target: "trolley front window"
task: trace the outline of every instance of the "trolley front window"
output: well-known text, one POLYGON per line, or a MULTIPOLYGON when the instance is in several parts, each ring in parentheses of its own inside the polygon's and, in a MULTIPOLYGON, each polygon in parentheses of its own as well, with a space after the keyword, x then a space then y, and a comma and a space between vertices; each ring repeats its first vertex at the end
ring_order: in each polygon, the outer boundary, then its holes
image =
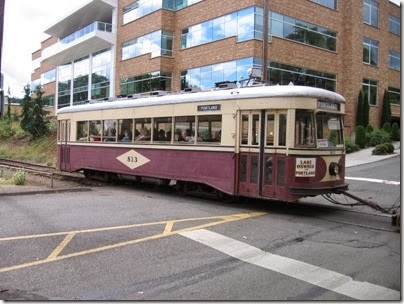
POLYGON ((321 148, 334 147, 339 148, 343 148, 344 145, 343 140, 343 133, 342 120, 340 115, 333 114, 327 113, 319 113, 316 115, 317 133, 317 147, 321 148))
POLYGON ((306 147, 314 147, 315 144, 314 139, 315 139, 314 132, 314 117, 313 112, 306 111, 302 110, 296 110, 295 133, 295 146, 306 147))

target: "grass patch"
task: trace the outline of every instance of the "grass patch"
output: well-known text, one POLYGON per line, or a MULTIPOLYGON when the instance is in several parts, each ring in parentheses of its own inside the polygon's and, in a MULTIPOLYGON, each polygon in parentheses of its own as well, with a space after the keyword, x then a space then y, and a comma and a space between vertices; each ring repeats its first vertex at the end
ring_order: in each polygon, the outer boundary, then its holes
POLYGON ((56 134, 51 134, 51 135, 34 140, 30 140, 30 139, 26 137, 18 140, 14 139, 0 140, 0 158, 4 158, 30 162, 43 165, 54 166, 56 165, 56 134))

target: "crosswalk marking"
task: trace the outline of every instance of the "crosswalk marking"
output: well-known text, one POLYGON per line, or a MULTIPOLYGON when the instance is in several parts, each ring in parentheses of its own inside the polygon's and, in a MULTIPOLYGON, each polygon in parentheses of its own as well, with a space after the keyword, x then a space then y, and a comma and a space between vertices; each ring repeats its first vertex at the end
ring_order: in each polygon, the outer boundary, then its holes
POLYGON ((204 229, 188 231, 179 234, 183 236, 203 244, 240 260, 295 278, 334 292, 359 300, 400 300, 400 292, 371 283, 365 282, 354 281, 351 277, 300 261, 266 252, 260 249, 211 231, 204 229))
POLYGON ((363 178, 359 177, 347 177, 346 175, 345 179, 348 180, 353 180, 369 182, 379 183, 393 185, 400 185, 400 182, 394 181, 385 180, 379 179, 363 178))

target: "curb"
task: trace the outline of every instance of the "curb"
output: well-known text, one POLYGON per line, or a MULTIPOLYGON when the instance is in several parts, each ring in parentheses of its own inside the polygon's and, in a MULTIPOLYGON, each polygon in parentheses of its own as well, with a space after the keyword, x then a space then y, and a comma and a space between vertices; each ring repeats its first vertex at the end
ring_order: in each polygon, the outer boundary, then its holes
POLYGON ((22 192, 16 192, 0 193, 0 196, 17 196, 28 195, 47 194, 61 193, 70 192, 85 192, 92 191, 92 189, 83 187, 81 188, 70 188, 58 189, 42 190, 38 190, 22 192))

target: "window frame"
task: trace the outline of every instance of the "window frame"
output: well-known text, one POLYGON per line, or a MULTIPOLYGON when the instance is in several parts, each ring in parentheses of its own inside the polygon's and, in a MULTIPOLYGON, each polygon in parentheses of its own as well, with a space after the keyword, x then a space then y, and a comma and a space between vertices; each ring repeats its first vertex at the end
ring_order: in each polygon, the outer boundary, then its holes
POLYGON ((378 94, 378 89, 377 91, 378 83, 378 82, 374 80, 368 79, 363 79, 362 88, 362 89, 364 93, 364 98, 367 97, 367 101, 370 106, 377 106, 378 94))
POLYGON ((378 66, 379 50, 379 42, 370 38, 366 37, 364 37, 363 42, 363 63, 364 63, 371 66, 378 66))
POLYGON ((371 0, 364 0, 363 3, 363 22, 368 25, 375 27, 379 27, 379 3, 375 1, 371 0))

